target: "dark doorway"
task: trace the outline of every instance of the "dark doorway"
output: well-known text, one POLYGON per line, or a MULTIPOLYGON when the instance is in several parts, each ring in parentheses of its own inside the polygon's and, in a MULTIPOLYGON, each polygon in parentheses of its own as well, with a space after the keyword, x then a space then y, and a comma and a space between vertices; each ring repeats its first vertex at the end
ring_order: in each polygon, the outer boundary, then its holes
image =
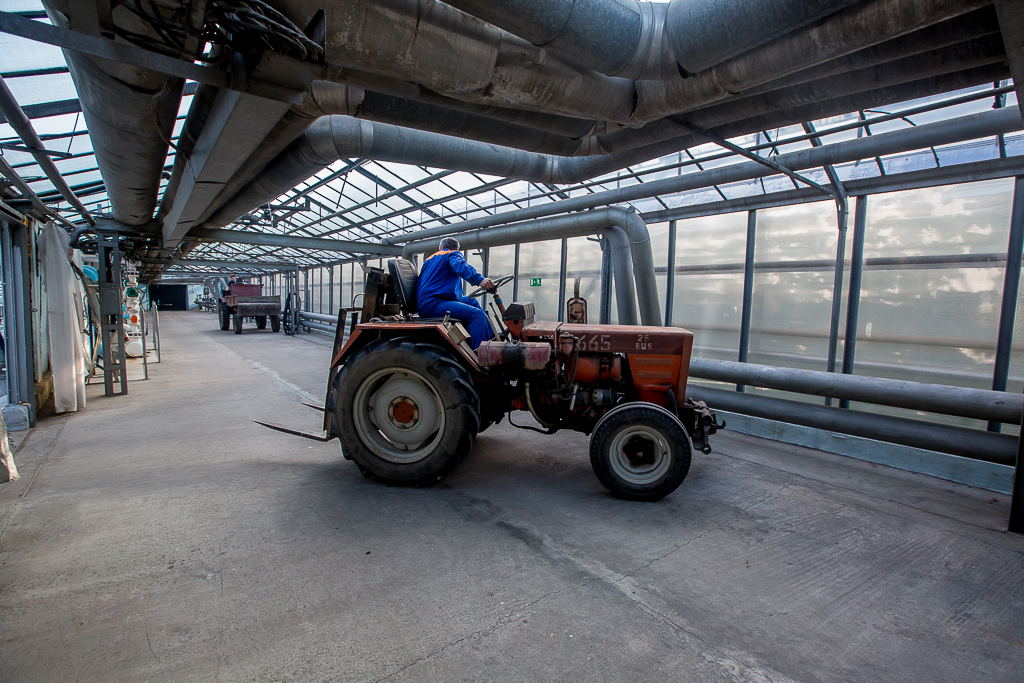
POLYGON ((188 310, 187 291, 187 285, 150 285, 149 290, 150 300, 157 305, 159 310, 169 310, 184 311, 188 310))

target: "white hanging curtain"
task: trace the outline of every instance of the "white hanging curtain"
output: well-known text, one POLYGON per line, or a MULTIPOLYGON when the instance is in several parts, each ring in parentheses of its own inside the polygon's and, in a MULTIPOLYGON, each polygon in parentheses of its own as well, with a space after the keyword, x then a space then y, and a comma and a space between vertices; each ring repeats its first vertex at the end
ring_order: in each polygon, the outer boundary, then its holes
POLYGON ((53 378, 55 408, 57 413, 72 412, 85 408, 86 403, 85 384, 87 356, 83 334, 84 324, 84 313, 82 306, 84 295, 81 284, 69 264, 69 258, 73 258, 69 248, 69 236, 67 232, 50 222, 43 230, 45 281, 46 279, 49 354, 53 378))

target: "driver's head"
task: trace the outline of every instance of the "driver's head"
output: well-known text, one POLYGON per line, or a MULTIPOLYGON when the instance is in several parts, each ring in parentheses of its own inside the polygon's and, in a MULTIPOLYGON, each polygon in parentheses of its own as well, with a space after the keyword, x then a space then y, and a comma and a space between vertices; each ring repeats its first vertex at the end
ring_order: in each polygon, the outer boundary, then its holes
POLYGON ((449 251, 456 251, 460 249, 460 243, 456 238, 452 237, 444 237, 440 242, 439 246, 440 250, 449 251))

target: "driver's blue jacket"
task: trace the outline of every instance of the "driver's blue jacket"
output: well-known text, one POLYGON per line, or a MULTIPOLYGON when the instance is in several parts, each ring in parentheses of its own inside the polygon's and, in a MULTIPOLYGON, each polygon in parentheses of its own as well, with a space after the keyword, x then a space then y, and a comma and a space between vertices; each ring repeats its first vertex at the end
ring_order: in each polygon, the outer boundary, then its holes
POLYGON ((419 275, 417 287, 417 307, 421 308, 440 301, 459 301, 462 296, 461 280, 464 279, 476 287, 485 278, 467 263, 461 251, 454 251, 439 251, 427 258, 419 275))
POLYGON ((465 260, 460 251, 438 251, 426 260, 420 274, 417 287, 417 308, 421 317, 443 317, 447 315, 466 324, 471 337, 472 348, 476 349, 480 343, 489 339, 493 332, 479 302, 469 297, 462 296, 460 280, 464 279, 474 286, 479 285, 484 278, 471 266, 465 260))

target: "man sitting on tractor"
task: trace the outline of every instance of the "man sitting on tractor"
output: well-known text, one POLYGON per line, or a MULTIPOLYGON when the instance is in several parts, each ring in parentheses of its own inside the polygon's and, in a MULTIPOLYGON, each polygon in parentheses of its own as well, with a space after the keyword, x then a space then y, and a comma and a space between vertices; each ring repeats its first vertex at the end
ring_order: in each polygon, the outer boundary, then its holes
POLYGON ((460 279, 464 279, 472 285, 490 289, 495 285, 490 278, 485 278, 467 263, 460 250, 459 241, 451 236, 440 241, 439 250, 425 260, 417 285, 417 306, 420 317, 442 317, 446 315, 467 325, 473 349, 492 337, 492 330, 486 316, 477 300, 462 295, 460 279))

